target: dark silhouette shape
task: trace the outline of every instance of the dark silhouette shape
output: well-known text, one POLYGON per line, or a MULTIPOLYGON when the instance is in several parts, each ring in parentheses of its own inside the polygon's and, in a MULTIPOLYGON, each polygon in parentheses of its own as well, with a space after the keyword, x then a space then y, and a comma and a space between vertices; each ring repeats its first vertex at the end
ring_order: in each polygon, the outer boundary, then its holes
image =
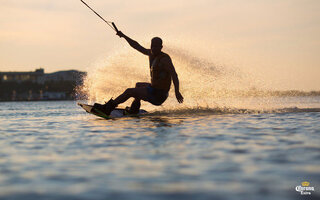
POLYGON ((149 62, 151 79, 151 83, 141 82, 136 83, 135 88, 130 88, 126 89, 123 93, 114 100, 111 98, 106 104, 102 105, 97 103, 93 106, 103 111, 107 114, 110 114, 113 109, 119 104, 123 103, 131 97, 135 98, 134 99, 128 112, 134 114, 139 112, 140 105, 141 105, 140 101, 143 100, 149 102, 154 105, 159 106, 167 99, 171 84, 172 79, 175 89, 175 94, 178 102, 181 103, 183 102, 183 97, 179 90, 179 80, 173 64, 169 55, 161 51, 163 46, 162 45, 162 39, 158 37, 152 38, 151 43, 151 48, 147 49, 143 47, 137 42, 133 40, 124 34, 120 31, 117 31, 117 35, 126 39, 130 46, 145 55, 149 57, 149 62))

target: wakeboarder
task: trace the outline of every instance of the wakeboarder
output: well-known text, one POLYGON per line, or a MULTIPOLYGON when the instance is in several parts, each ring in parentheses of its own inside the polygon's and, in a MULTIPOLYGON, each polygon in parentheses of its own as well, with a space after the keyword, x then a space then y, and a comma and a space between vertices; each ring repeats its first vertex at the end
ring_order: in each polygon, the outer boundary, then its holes
POLYGON ((128 111, 131 114, 137 114, 141 105, 141 100, 146 101, 154 105, 159 106, 165 102, 168 96, 171 84, 171 79, 174 85, 176 98, 179 103, 183 103, 184 99, 179 90, 179 80, 170 56, 162 51, 162 39, 158 37, 154 37, 151 41, 151 45, 150 49, 146 49, 137 42, 133 40, 121 32, 117 30, 117 34, 120 38, 124 38, 129 44, 133 48, 143 54, 149 57, 149 63, 151 79, 151 83, 143 82, 137 82, 134 88, 129 88, 125 90, 122 94, 113 100, 112 98, 106 103, 102 105, 95 102, 94 107, 104 112, 108 115, 120 104, 126 102, 129 98, 133 97, 134 99, 128 111))

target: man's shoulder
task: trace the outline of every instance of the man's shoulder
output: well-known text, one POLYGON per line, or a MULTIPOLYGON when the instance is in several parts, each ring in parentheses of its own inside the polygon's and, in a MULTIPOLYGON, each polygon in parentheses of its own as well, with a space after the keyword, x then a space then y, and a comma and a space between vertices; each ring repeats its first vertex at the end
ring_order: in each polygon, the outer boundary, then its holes
POLYGON ((167 53, 163 52, 161 52, 162 57, 165 57, 170 58, 170 57, 167 53))
POLYGON ((147 53, 147 56, 151 57, 149 56, 153 55, 151 53, 151 49, 146 49, 147 53))
POLYGON ((161 62, 163 66, 171 68, 169 67, 173 67, 173 64, 171 59, 169 55, 165 53, 163 53, 160 59, 160 64, 161 62))
POLYGON ((167 53, 161 52, 161 59, 160 57, 161 61, 166 62, 171 62, 171 58, 167 53))

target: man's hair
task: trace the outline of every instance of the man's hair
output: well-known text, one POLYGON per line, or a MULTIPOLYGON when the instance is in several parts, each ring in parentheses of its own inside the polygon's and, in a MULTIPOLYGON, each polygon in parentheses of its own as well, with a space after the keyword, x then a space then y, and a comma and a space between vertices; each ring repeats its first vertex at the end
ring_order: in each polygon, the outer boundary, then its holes
POLYGON ((162 47, 162 39, 159 37, 154 37, 153 39, 152 37, 151 43, 156 42, 160 43, 162 47))

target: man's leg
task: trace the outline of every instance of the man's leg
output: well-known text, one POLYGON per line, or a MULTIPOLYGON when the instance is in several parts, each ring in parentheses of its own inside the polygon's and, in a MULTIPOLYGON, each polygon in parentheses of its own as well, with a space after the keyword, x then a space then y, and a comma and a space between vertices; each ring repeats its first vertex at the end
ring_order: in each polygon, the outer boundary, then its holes
POLYGON ((136 88, 130 88, 126 89, 124 93, 123 93, 115 99, 116 100, 110 99, 106 104, 102 105, 100 104, 96 104, 93 106, 103 111, 108 115, 110 114, 112 110, 117 107, 117 105, 123 103, 129 99, 129 98, 134 97, 136 101, 135 101, 133 106, 137 108, 139 112, 140 104, 140 100, 147 100, 147 94, 148 96, 147 88, 146 86, 150 84, 146 83, 137 83, 136 86, 136 88), (146 87, 141 87, 144 86, 146 87))
POLYGON ((135 98, 130 107, 128 111, 130 114, 135 114, 139 113, 139 110, 141 106, 141 101, 142 100, 138 99, 135 98))
POLYGON ((147 88, 145 87, 139 87, 135 88, 130 88, 126 89, 124 93, 117 97, 113 102, 116 105, 123 103, 129 99, 129 98, 134 97, 135 99, 142 100, 147 100, 147 88))
MULTIPOLYGON (((139 110, 141 106, 141 100, 137 98, 135 98, 132 103, 129 110, 129 113, 134 114, 140 113, 139 112, 139 110)), ((150 84, 151 83, 143 82, 137 82, 135 87, 138 88, 143 88, 143 87, 145 88, 149 86, 150 84)))
POLYGON ((136 88, 145 87, 151 86, 151 84, 146 82, 137 82, 135 86, 136 88))

